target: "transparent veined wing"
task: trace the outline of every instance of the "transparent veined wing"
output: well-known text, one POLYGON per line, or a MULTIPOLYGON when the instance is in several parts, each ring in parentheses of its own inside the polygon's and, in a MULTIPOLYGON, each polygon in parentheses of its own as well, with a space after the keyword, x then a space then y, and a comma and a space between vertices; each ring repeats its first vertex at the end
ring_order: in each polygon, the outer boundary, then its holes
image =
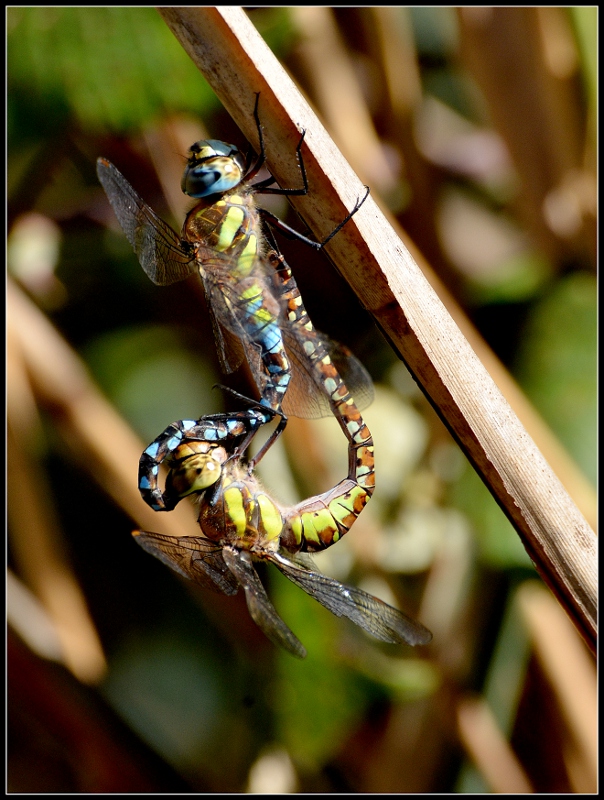
MULTIPOLYGON (((343 382, 360 411, 365 408, 373 401, 374 389, 370 375, 362 365, 347 348, 316 330, 308 315, 291 269, 278 249, 270 230, 264 228, 271 246, 260 259, 272 282, 276 296, 280 298, 282 305, 281 325, 286 352, 291 365, 292 378, 283 401, 283 411, 287 415, 309 418, 329 416, 333 410, 328 398, 322 374, 324 359, 327 355, 338 374, 337 380, 343 382)), ((325 367, 332 383, 335 377, 329 367, 325 367)))
MULTIPOLYGON (((292 365, 292 378, 283 402, 284 414, 310 419, 328 417, 333 413, 329 401, 316 370, 310 362, 303 345, 295 331, 288 327, 283 327, 284 341, 286 352, 292 365)), ((374 399, 374 386, 370 375, 361 362, 343 345, 321 333, 317 333, 343 381, 360 411, 366 409, 374 399)))
POLYGON ((204 537, 174 537, 146 531, 134 531, 133 535, 140 546, 179 574, 207 588, 232 596, 238 592, 239 584, 225 563, 222 553, 222 547, 204 537))
POLYGON ((148 277, 157 285, 168 285, 182 280, 197 271, 193 250, 149 207, 115 166, 105 158, 97 158, 97 174, 120 224, 125 234, 148 277))
MULTIPOLYGON (((199 272, 199 266, 193 246, 182 240, 174 230, 162 220, 140 196, 115 166, 106 159, 100 157, 97 161, 97 174, 119 222, 145 273, 157 285, 171 285, 199 272)), ((240 365, 244 354, 240 343, 245 333, 239 319, 234 319, 225 295, 230 295, 236 304, 239 299, 227 281, 231 262, 229 258, 219 253, 212 253, 213 263, 209 264, 209 278, 203 282, 208 302, 208 308, 217 345, 221 364, 225 372, 232 372, 240 365)))
POLYGON ((264 339, 267 329, 272 329, 276 338, 281 336, 281 304, 271 293, 271 288, 258 259, 250 275, 244 279, 236 279, 233 267, 233 257, 228 253, 197 247, 197 254, 199 270, 210 315, 221 366, 225 373, 233 372, 245 357, 249 364, 255 382, 261 394, 269 378, 262 356, 263 349, 258 339, 264 339))
MULTIPOLYGON (((295 328, 285 317, 282 299, 277 296, 270 274, 270 267, 262 257, 258 258, 249 277, 242 282, 233 277, 233 256, 199 244, 194 246, 185 241, 151 209, 114 165, 106 159, 100 157, 97 161, 97 174, 123 230, 146 274, 156 285, 168 285, 182 280, 198 272, 202 278, 221 366, 225 372, 232 372, 239 366, 245 354, 261 396, 269 379, 262 364, 262 348, 251 338, 247 321, 253 308, 268 310, 266 325, 279 326, 292 367, 292 380, 285 397, 284 413, 294 416, 309 418, 325 417, 331 414, 329 402, 304 349, 304 344, 295 328)), ((370 376, 360 362, 343 346, 323 335, 318 334, 360 409, 367 407, 373 399, 373 386, 370 376)))
POLYGON ((398 610, 360 589, 342 584, 334 579, 290 561, 279 554, 271 554, 268 558, 285 576, 337 616, 346 617, 379 640, 391 643, 406 643, 412 645, 426 645, 432 638, 430 631, 398 610))
POLYGON ((225 562, 244 590, 249 611, 253 620, 273 643, 284 648, 293 655, 299 658, 305 658, 306 650, 298 639, 278 615, 268 597, 248 554, 230 547, 225 547, 223 553, 225 562))

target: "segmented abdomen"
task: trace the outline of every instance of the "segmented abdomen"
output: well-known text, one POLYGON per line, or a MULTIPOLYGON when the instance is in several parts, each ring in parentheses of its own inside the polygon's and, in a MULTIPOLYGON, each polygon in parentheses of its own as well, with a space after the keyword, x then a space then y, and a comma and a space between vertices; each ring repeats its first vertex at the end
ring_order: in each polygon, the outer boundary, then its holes
POLYGON ((288 517, 287 524, 281 539, 282 546, 292 551, 306 550, 313 551, 324 549, 339 540, 350 528, 370 498, 375 488, 374 471, 374 449, 371 434, 349 392, 332 361, 320 335, 315 329, 306 311, 299 291, 290 269, 282 256, 271 249, 267 257, 275 272, 276 279, 280 282, 280 290, 286 304, 288 323, 303 346, 305 352, 312 365, 314 377, 330 400, 330 405, 349 443, 349 464, 348 477, 331 490, 298 505, 288 517))

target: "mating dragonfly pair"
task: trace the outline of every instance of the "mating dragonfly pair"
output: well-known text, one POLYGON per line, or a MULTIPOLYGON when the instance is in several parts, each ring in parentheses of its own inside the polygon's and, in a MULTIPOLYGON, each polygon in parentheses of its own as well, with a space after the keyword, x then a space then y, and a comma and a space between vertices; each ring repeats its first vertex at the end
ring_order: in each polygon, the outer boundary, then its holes
POLYGON ((157 285, 168 285, 198 273, 204 285, 222 367, 229 373, 246 357, 261 398, 246 410, 173 423, 141 454, 138 487, 144 500, 156 511, 170 511, 185 495, 197 496, 201 537, 172 537, 138 530, 134 535, 141 546, 179 573, 203 585, 230 595, 243 588, 250 614, 269 639, 300 658, 306 655, 305 649, 275 611, 254 568, 253 560, 269 561, 297 585, 338 616, 346 616, 375 637, 390 643, 426 644, 432 638, 428 630, 399 611, 367 593, 316 572, 306 555, 332 546, 349 530, 374 491, 374 462, 372 437, 339 372, 343 371, 352 391, 367 405, 374 396, 370 376, 347 350, 314 330, 290 269, 276 247, 270 226, 321 249, 357 211, 365 197, 322 243, 310 240, 255 204, 256 193, 292 195, 308 193, 308 184, 301 152, 303 133, 296 152, 303 184, 299 189, 274 188, 275 178, 252 182, 266 161, 256 98, 255 114, 261 151, 252 166, 235 146, 215 140, 203 140, 192 146, 181 184, 183 191, 200 202, 187 214, 181 236, 163 222, 108 160, 99 157, 96 171, 123 229, 148 277, 157 285), (348 476, 329 491, 287 508, 270 497, 254 476, 253 469, 285 427, 287 416, 317 417, 334 413, 348 441, 349 463, 348 476), (253 460, 245 462, 243 456, 257 431, 276 417, 280 419, 277 428, 253 460), (159 486, 158 477, 161 463, 170 468, 164 491, 159 486))

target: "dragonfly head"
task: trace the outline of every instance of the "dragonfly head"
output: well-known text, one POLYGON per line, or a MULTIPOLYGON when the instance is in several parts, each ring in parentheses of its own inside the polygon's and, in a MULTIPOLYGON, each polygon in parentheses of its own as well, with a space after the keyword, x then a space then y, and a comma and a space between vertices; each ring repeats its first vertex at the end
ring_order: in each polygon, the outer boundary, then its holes
POLYGON ((223 464, 227 458, 227 454, 223 447, 214 447, 208 452, 199 452, 182 459, 172 466, 166 481, 165 497, 168 502, 175 501, 174 505, 182 498, 194 493, 201 492, 214 485, 221 477, 223 464))
POLYGON ((246 170, 246 160, 240 150, 233 145, 217 140, 201 140, 193 145, 190 149, 187 164, 181 182, 181 188, 184 193, 194 198, 200 199, 217 194, 221 194, 237 186, 243 180, 246 170))

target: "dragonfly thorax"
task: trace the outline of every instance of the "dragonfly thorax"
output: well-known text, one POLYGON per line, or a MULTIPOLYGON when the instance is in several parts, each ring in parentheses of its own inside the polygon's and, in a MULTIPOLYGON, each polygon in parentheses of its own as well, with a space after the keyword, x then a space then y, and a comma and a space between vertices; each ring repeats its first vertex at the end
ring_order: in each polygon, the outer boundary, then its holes
POLYGON ((210 503, 201 503, 198 521, 205 536, 210 540, 232 545, 243 550, 272 552, 278 550, 281 536, 284 526, 284 516, 281 506, 268 495, 256 478, 237 462, 231 462, 222 469, 221 481, 214 491, 214 495, 210 503))
POLYGON ((199 199, 227 192, 235 187, 243 180, 246 170, 246 161, 242 153, 233 145, 217 140, 201 140, 193 145, 190 149, 187 163, 181 182, 181 188, 184 193, 192 197, 199 199))

